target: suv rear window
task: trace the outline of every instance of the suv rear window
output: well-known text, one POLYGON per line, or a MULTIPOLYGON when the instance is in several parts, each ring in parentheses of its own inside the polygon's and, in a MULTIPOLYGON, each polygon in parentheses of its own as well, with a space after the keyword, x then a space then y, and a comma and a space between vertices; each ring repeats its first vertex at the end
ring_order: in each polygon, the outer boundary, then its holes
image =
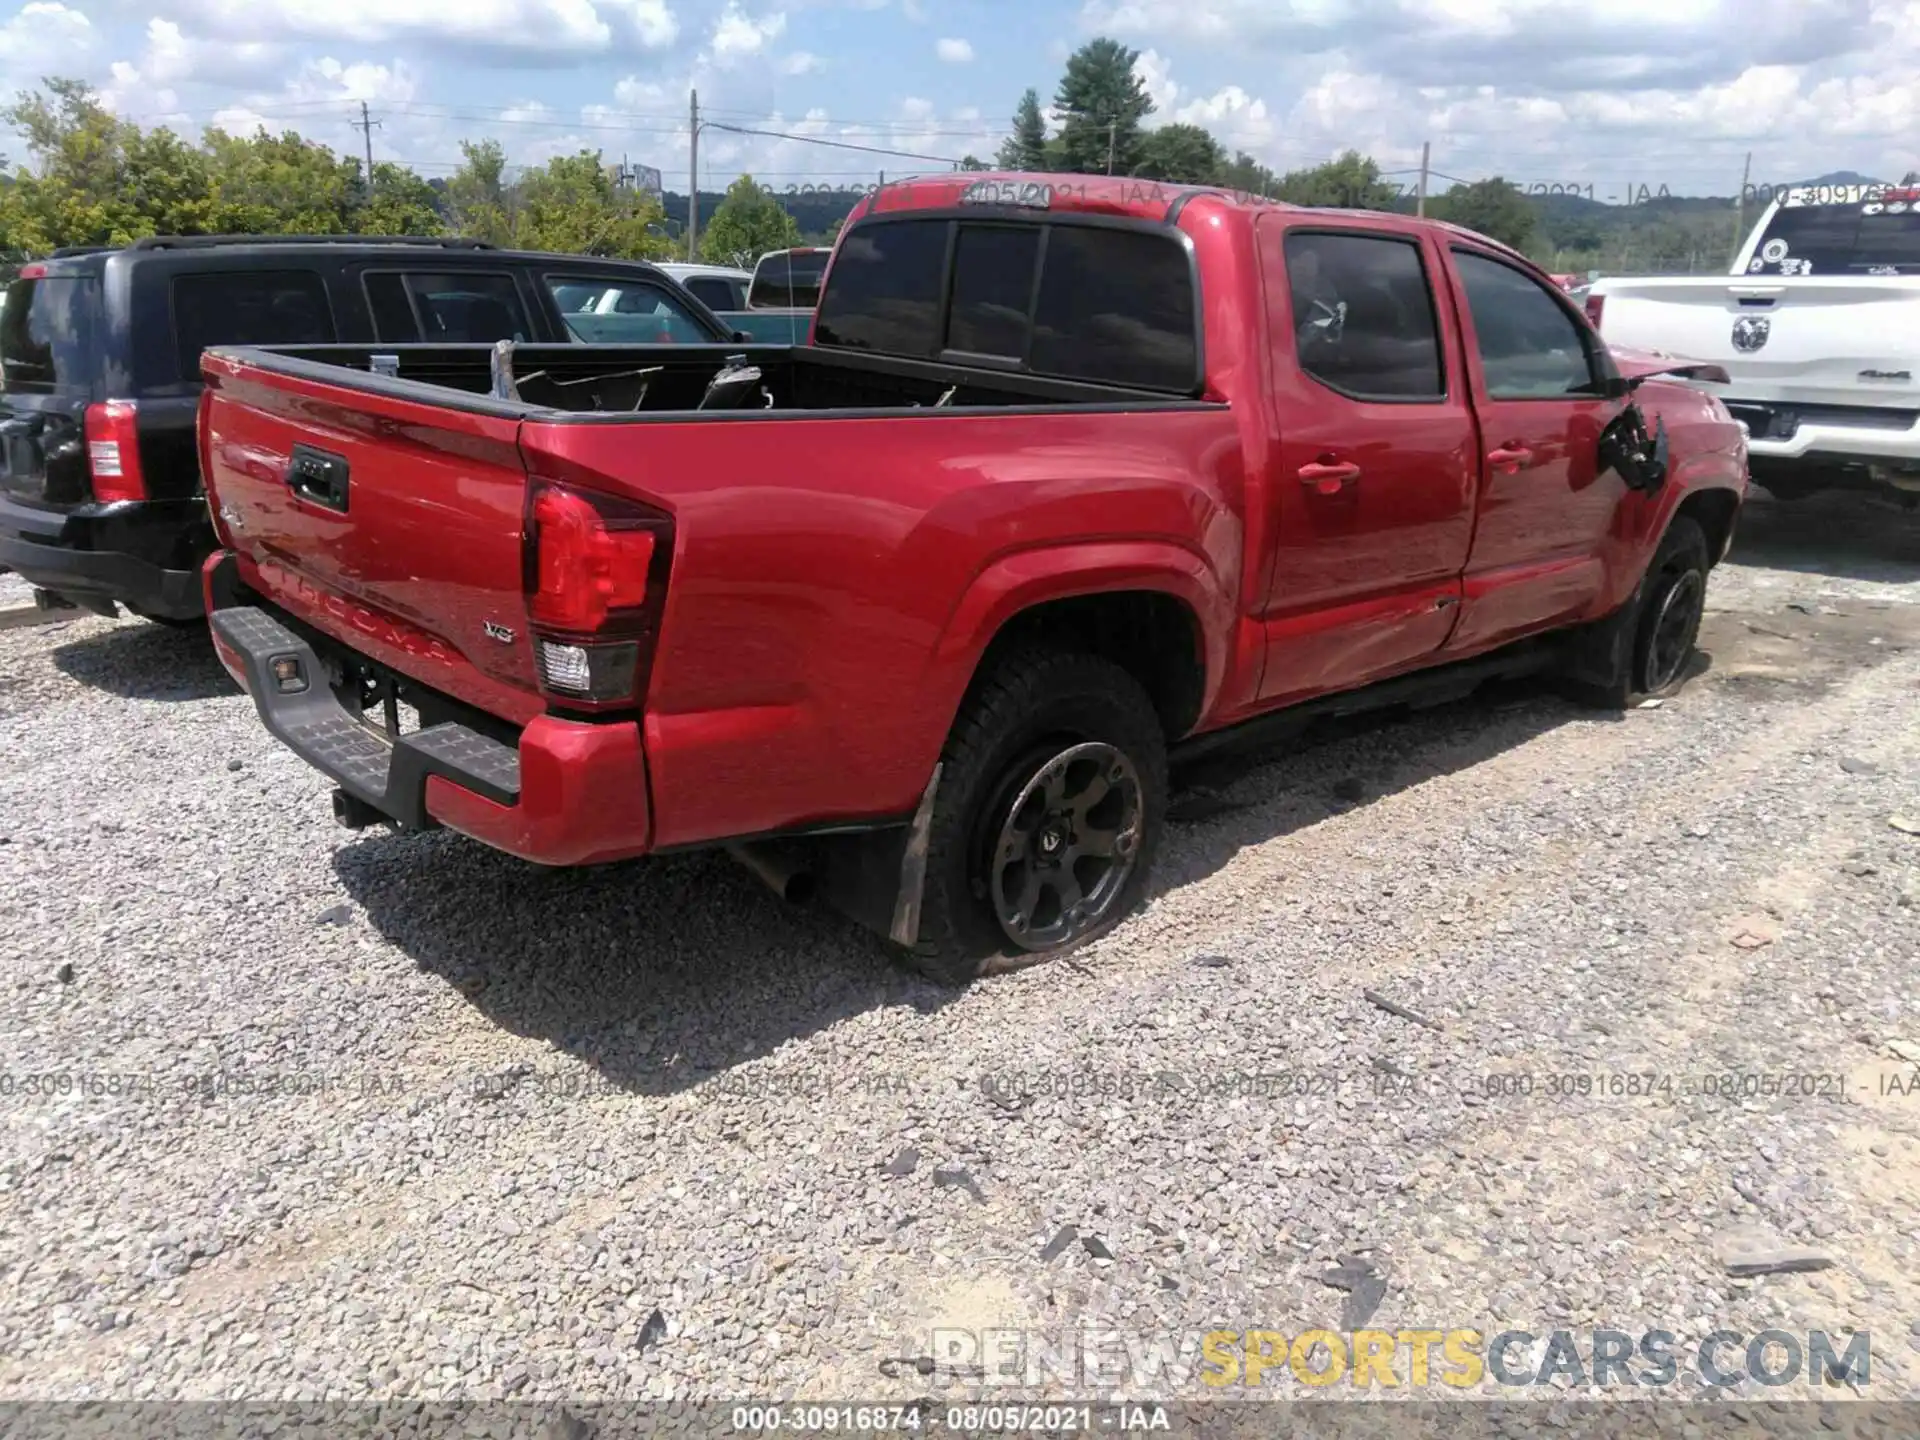
POLYGON ((749 308, 814 308, 819 304, 822 280, 830 252, 825 249, 799 252, 775 252, 762 257, 756 265, 748 294, 749 308))
POLYGON ((1189 394, 1198 386, 1197 294, 1188 254, 1173 231, 1077 223, 908 219, 858 225, 842 242, 816 325, 815 343, 922 358, 942 355, 997 363, 1039 375, 1189 394))
POLYGON ((335 342, 337 336, 324 284, 316 272, 290 271, 195 272, 174 277, 171 289, 173 321, 182 380, 198 379, 201 352, 209 346, 322 344, 335 342))
POLYGON ((90 391, 99 375, 97 328, 100 286, 92 276, 47 276, 13 281, 7 290, 4 310, 0 310, 0 389, 17 392, 90 391))

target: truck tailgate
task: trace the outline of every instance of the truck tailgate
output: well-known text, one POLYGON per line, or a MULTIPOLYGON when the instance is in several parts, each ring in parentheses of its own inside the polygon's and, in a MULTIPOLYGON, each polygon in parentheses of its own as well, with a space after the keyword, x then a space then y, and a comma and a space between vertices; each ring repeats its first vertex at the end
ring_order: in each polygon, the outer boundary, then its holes
POLYGON ((207 353, 200 446, 209 502, 224 543, 239 556, 244 577, 299 617, 404 674, 487 711, 523 723, 543 710, 526 633, 526 602, 521 589, 523 516, 528 483, 518 447, 519 420, 445 392, 431 406, 358 387, 279 371, 269 374, 226 356, 207 353))
POLYGON ((1727 396, 1762 401, 1788 398, 1804 404, 1912 406, 1920 402, 1920 327, 1920 277, 1752 277, 1605 281, 1602 331, 1608 343, 1662 350, 1723 365, 1731 378, 1727 396))

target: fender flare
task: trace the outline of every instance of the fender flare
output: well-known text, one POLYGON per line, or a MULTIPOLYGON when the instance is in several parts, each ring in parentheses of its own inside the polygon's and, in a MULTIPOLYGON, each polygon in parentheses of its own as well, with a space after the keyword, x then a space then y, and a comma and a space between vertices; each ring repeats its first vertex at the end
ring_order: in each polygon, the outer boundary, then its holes
POLYGON ((976 574, 950 612, 928 665, 927 693, 946 718, 938 729, 942 745, 961 701, 990 645, 1010 621, 1036 606, 1054 601, 1122 592, 1154 591, 1182 602, 1194 619, 1196 651, 1203 669, 1200 714, 1208 712, 1228 672, 1236 606, 1233 587, 1222 579, 1202 553, 1180 542, 1154 538, 1050 544, 1004 554, 989 562, 976 574))

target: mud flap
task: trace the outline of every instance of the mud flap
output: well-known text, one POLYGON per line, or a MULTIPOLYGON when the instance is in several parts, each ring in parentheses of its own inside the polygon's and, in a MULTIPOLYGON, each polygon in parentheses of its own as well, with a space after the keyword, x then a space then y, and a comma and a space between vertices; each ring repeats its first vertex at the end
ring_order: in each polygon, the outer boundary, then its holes
POLYGON ((1561 662, 1553 671, 1555 685, 1563 694, 1579 703, 1605 709, 1624 709, 1631 695, 1631 657, 1645 582, 1644 576, 1628 600, 1607 618, 1570 631, 1565 638, 1561 662))
POLYGON ((915 814, 908 824, 857 835, 822 837, 813 842, 815 872, 821 898, 850 919, 897 945, 910 948, 917 942, 934 801, 943 767, 936 763, 915 814))

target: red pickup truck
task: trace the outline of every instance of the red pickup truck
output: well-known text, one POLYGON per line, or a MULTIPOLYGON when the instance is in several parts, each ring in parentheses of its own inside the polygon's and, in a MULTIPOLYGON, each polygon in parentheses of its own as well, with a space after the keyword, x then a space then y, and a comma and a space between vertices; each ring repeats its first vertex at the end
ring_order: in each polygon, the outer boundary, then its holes
POLYGON ((1143 893, 1167 815, 1169 759, 1271 716, 1282 721, 1471 688, 1489 674, 1544 670, 1612 705, 1684 679, 1711 569, 1725 554, 1747 483, 1743 431, 1672 357, 1612 354, 1561 290, 1519 255, 1473 232, 1403 216, 1295 208, 1209 190, 1079 176, 969 175, 894 183, 856 207, 830 261, 810 345, 752 347, 395 347, 385 359, 351 347, 208 350, 200 423, 203 468, 221 546, 204 571, 213 642, 273 733, 333 779, 342 823, 450 828, 533 862, 569 866, 723 844, 791 894, 807 878, 936 977, 956 983, 1079 946, 1115 925, 1143 893))

